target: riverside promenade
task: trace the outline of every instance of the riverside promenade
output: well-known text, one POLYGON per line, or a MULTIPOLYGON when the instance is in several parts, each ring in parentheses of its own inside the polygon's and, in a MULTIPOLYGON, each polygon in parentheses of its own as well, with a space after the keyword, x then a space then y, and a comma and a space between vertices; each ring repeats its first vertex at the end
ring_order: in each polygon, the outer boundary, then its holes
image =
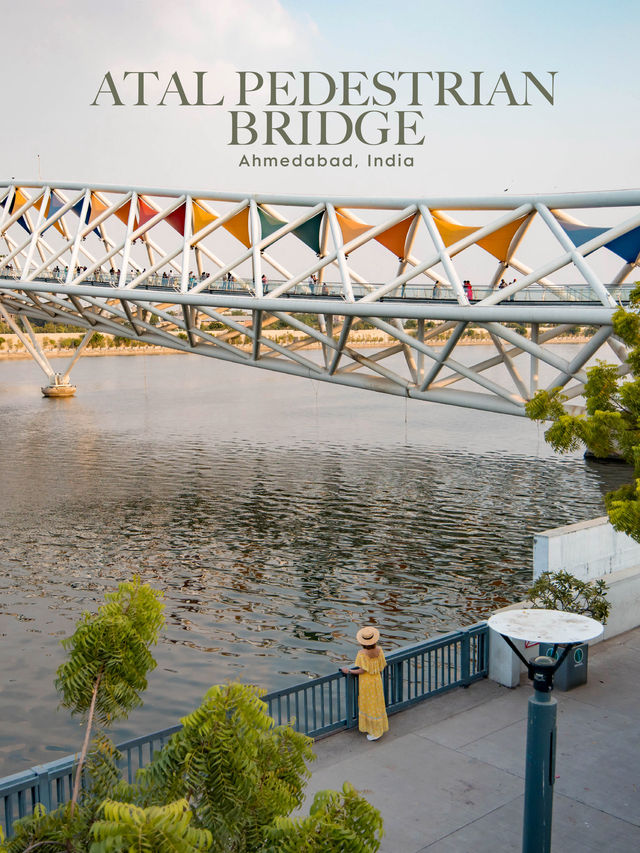
MULTIPOLYGON (((390 732, 373 744, 353 730, 318 741, 314 748, 317 756, 307 793, 307 805, 318 790, 339 787, 347 779, 383 813, 385 830, 381 851, 395 853, 518 853, 521 849, 527 704, 532 688, 525 675, 519 687, 511 690, 487 680, 430 700, 390 718, 390 732)), ((589 655, 589 683, 566 693, 554 692, 558 705, 558 739, 553 824, 553 853, 634 853, 640 849, 640 628, 591 647, 589 655)))

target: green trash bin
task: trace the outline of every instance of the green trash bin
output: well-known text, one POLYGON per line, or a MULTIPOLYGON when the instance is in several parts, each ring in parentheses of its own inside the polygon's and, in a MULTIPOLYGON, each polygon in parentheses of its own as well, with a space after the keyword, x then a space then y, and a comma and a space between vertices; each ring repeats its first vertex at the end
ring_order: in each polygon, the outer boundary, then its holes
MULTIPOLYGON (((584 643, 573 647, 554 676, 554 688, 560 691, 567 691, 587 682, 588 656, 588 644, 584 643)), ((540 645, 540 653, 553 658, 553 647, 540 645)), ((556 660, 562 655, 563 648, 559 647, 555 655, 556 660)))

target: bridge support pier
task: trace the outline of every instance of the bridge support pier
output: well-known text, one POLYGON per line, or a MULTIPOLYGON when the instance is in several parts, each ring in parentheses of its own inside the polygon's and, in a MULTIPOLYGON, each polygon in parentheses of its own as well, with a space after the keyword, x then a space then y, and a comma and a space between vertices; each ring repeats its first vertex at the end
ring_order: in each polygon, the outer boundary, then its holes
POLYGON ((40 344, 27 317, 23 315, 20 318, 23 328, 19 325, 16 317, 7 311, 5 307, 0 304, 0 315, 18 338, 32 358, 45 374, 49 383, 41 388, 44 397, 69 397, 74 395, 77 389, 70 381, 70 371, 80 357, 93 335, 93 330, 89 330, 85 335, 64 373, 55 371, 40 344))

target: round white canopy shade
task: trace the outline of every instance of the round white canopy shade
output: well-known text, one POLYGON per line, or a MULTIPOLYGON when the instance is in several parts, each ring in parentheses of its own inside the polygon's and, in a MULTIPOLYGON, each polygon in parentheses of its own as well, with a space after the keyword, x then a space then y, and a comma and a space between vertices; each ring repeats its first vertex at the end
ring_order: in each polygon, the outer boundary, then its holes
POLYGON ((489 627, 501 634, 517 640, 523 640, 535 643, 576 643, 585 642, 598 636, 603 632, 603 625, 590 617, 562 611, 530 608, 504 611, 491 616, 488 620, 489 627))

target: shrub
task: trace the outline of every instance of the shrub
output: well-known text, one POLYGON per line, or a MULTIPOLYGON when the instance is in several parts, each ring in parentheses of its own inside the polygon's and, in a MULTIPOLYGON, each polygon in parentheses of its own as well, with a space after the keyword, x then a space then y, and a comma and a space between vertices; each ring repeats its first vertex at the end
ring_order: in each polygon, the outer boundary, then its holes
POLYGON ((601 579, 588 582, 580 580, 568 572, 564 571, 552 572, 543 572, 527 593, 529 599, 536 608, 560 610, 592 617, 605 625, 612 605, 606 599, 607 588, 605 582, 601 579))

